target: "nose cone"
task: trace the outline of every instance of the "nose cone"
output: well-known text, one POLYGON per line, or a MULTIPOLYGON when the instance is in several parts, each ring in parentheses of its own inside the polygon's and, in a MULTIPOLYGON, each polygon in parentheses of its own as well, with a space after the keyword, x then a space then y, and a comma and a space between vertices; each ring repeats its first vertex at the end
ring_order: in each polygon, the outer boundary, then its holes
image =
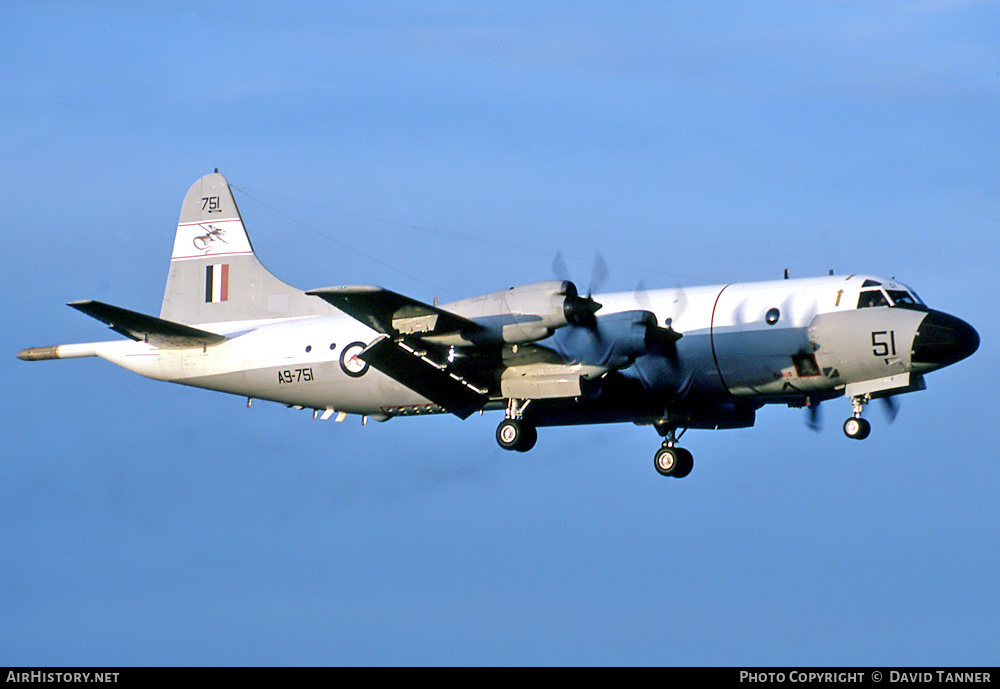
POLYGON ((921 323, 914 339, 911 360, 915 366, 929 370, 943 367, 957 362, 968 357, 978 349, 980 340, 977 330, 962 320, 946 313, 930 310, 921 323))

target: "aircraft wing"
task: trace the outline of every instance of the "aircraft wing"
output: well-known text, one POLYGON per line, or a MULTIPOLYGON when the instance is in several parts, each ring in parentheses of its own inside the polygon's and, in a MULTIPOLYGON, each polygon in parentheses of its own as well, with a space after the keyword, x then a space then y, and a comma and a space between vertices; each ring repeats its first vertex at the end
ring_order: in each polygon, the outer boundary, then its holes
POLYGON ((323 288, 310 291, 306 294, 319 297, 377 331, 392 336, 409 336, 426 337, 460 333, 466 335, 482 331, 484 327, 469 319, 381 287, 362 285, 323 288))
POLYGON ((225 336, 110 305, 99 301, 87 300, 68 303, 68 305, 106 324, 114 331, 134 340, 147 342, 161 348, 182 348, 214 345, 227 340, 225 336))

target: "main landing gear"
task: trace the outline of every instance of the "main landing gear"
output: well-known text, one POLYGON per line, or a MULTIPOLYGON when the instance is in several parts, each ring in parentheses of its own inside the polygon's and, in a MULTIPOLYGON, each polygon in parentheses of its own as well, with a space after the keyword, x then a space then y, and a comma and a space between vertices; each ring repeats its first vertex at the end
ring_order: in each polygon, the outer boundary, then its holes
MULTIPOLYGON (((497 443, 505 450, 526 452, 533 448, 537 440, 537 431, 534 425, 522 418, 524 411, 530 403, 530 399, 520 403, 515 399, 509 399, 504 420, 498 426, 496 432, 497 443)), ((689 451, 676 445, 682 432, 677 434, 675 425, 660 425, 656 428, 664 438, 661 448, 654 454, 654 467, 659 474, 670 477, 683 478, 690 474, 693 468, 693 456, 689 451)))
POLYGON ((869 422, 861 417, 865 404, 869 401, 870 397, 866 395, 864 396, 856 396, 851 399, 853 413, 852 417, 847 419, 843 426, 844 433, 849 438, 857 440, 862 440, 868 437, 871 431, 871 426, 869 422))
POLYGON ((668 427, 664 433, 665 437, 661 447, 654 455, 654 467, 659 474, 670 477, 683 478, 690 474, 693 468, 693 456, 689 451, 676 445, 679 437, 676 433, 676 428, 668 427))
POLYGON ((506 412, 506 418, 499 425, 496 432, 496 436, 498 443, 503 449, 526 452, 533 448, 537 440, 537 431, 534 426, 522 418, 523 412, 530 402, 530 399, 519 405, 514 398, 508 400, 508 404, 506 412))

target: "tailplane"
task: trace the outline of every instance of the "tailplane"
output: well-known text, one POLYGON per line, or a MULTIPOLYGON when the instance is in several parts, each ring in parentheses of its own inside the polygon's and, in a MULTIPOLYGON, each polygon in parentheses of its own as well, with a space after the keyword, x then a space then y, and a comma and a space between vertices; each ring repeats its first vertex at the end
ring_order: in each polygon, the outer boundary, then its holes
POLYGON ((257 260, 228 183, 222 175, 217 172, 205 176, 193 184, 184 199, 175 237, 166 288, 160 314, 161 319, 187 324, 202 324, 275 319, 314 315, 325 315, 333 312, 329 304, 277 279, 257 260))

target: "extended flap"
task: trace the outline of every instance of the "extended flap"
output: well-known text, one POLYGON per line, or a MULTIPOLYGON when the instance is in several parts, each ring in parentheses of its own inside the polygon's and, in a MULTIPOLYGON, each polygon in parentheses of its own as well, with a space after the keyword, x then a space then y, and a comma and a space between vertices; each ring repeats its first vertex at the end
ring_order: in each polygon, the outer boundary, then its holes
POLYGON ((390 377, 462 419, 483 408, 489 400, 488 395, 445 366, 435 363, 406 341, 395 341, 384 335, 366 348, 359 357, 390 377))

